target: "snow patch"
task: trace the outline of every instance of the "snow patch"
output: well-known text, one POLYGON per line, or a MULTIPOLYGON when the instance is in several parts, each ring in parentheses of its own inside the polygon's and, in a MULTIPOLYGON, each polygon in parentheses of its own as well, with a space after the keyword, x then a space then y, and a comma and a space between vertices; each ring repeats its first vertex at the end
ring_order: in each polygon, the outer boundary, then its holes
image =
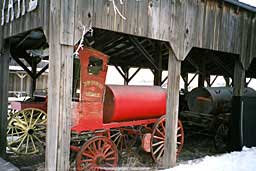
POLYGON ((185 164, 181 164, 175 167, 175 168, 164 170, 167 171, 255 171, 256 169, 256 147, 251 148, 243 147, 242 151, 240 152, 234 152, 228 153, 218 156, 207 156, 201 159, 193 160, 189 161, 185 164))

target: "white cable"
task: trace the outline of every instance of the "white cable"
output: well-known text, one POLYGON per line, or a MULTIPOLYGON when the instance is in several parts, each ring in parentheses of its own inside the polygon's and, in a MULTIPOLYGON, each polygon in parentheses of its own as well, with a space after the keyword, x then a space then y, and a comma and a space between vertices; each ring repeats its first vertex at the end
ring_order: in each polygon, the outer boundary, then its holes
MULTIPOLYGON (((126 17, 124 17, 117 7, 115 3, 115 0, 112 0, 113 8, 114 6, 114 10, 115 16, 117 12, 119 16, 124 20, 126 20, 126 17)), ((120 0, 120 4, 123 4, 123 0, 120 0)))
POLYGON ((93 34, 93 31, 91 21, 90 24, 89 28, 85 29, 87 28, 83 25, 83 31, 82 36, 80 40, 79 44, 76 50, 73 55, 78 55, 79 54, 79 50, 83 48, 84 45, 83 44, 85 35, 89 32, 92 34, 93 34))

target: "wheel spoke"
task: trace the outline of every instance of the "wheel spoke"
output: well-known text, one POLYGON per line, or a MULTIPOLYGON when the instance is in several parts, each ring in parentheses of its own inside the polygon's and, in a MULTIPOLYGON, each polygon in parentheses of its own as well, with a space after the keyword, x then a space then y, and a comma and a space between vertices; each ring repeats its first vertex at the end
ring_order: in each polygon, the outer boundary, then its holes
POLYGON ((160 150, 160 149, 164 147, 164 144, 162 144, 152 153, 155 154, 160 150))
POLYGON ((154 147, 157 146, 161 144, 164 144, 164 141, 160 141, 156 143, 155 142, 152 146, 154 147))
POLYGON ((84 152, 83 151, 82 155, 92 159, 94 158, 94 156, 88 153, 84 152))
POLYGON ((30 117, 29 126, 31 126, 34 112, 34 109, 32 109, 30 117))
POLYGON ((165 140, 164 137, 160 137, 155 135, 156 136, 152 136, 156 139, 159 140, 163 140, 164 141, 165 140))
POLYGON ((158 156, 157 155, 157 160, 159 160, 161 156, 162 157, 163 156, 164 148, 162 148, 158 156))
POLYGON ((112 151, 108 153, 104 156, 107 157, 115 153, 115 151, 112 151))
POLYGON ((162 137, 166 137, 165 136, 157 127, 156 130, 162 137))
POLYGON ((24 137, 20 143, 17 148, 17 152, 26 138, 28 136, 24 136, 24 137))
POLYGON ((106 137, 95 137, 93 138, 92 138, 83 145, 81 149, 76 158, 76 166, 77 170, 102 170, 102 167, 108 166, 111 167, 117 166, 118 154, 116 147, 116 146, 111 140, 106 137), (90 151, 94 151, 94 154, 90 153, 90 151))
POLYGON ((40 118, 43 113, 41 112, 37 117, 35 121, 33 123, 31 127, 34 127, 35 126, 37 122, 40 118))
POLYGON ((32 136, 30 136, 32 144, 35 152, 36 150, 37 152, 37 148, 36 147, 33 139, 32 136))

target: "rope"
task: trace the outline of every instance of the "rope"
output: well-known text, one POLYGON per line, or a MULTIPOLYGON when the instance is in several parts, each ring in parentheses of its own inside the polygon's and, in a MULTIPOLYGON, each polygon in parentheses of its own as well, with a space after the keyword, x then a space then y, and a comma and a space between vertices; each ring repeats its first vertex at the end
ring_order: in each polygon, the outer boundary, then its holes
POLYGON ((84 45, 84 39, 87 33, 90 33, 92 37, 93 33, 92 24, 90 20, 89 26, 87 29, 84 24, 83 26, 82 24, 83 30, 82 37, 81 38, 78 46, 76 50, 73 55, 78 56, 79 54, 79 50, 82 49, 83 49, 84 45))
MULTIPOLYGON (((124 20, 126 20, 126 16, 125 18, 117 7, 115 3, 115 0, 112 0, 113 8, 114 6, 114 10, 115 16, 117 14, 124 20)), ((120 4, 123 5, 123 0, 120 0, 120 4)))

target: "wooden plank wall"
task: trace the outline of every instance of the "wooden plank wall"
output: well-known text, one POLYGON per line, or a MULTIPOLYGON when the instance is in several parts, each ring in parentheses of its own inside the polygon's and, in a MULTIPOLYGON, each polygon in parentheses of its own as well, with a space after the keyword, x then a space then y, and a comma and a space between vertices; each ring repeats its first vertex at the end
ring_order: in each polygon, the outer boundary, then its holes
POLYGON ((48 103, 49 104, 47 113, 48 118, 47 127, 47 138, 46 161, 46 170, 59 170, 64 171, 69 170, 69 162, 70 142, 71 120, 72 83, 73 71, 73 59, 72 55, 73 51, 74 24, 75 2, 77 1, 61 0, 52 0, 50 6, 50 16, 49 45, 50 43, 49 52, 50 57, 49 62, 48 103))
MULTIPOLYGON (((176 55, 180 60, 184 59, 192 47, 197 47, 228 52, 241 55, 241 61, 246 68, 250 62, 256 55, 256 18, 255 13, 251 12, 245 10, 220 1, 214 0, 155 0, 125 1, 122 6, 118 0, 115 1, 118 7, 127 20, 122 20, 120 16, 114 14, 112 2, 108 0, 86 0, 90 3, 77 3, 77 9, 76 13, 79 15, 84 12, 83 9, 90 10, 93 15, 93 26, 98 28, 121 32, 129 34, 162 40, 170 42, 176 55)), ((86 23, 88 18, 86 17, 82 17, 75 23, 86 23)), ((75 36, 77 40, 79 37, 75 36)))
MULTIPOLYGON (((4 26, 0 26, 0 29, 2 29, 4 34, 3 35, 4 39, 24 32, 29 31, 33 29, 42 28, 44 31, 47 37, 49 30, 48 31, 49 17, 49 4, 50 0, 38 0, 38 8, 31 12, 27 12, 24 16, 22 16, 18 19, 14 19, 14 20, 4 24, 4 26)), ((14 1, 15 6, 14 4, 15 14, 16 14, 17 5, 17 1, 14 1)), ((1 1, 0 6, 1 11, 3 6, 3 1, 1 1)), ((8 0, 6 0, 5 7, 6 9, 8 4, 8 0)), ((27 0, 26 1, 26 8, 28 5, 29 1, 27 0)), ((7 14, 7 8, 5 11, 5 17, 7 14)))

